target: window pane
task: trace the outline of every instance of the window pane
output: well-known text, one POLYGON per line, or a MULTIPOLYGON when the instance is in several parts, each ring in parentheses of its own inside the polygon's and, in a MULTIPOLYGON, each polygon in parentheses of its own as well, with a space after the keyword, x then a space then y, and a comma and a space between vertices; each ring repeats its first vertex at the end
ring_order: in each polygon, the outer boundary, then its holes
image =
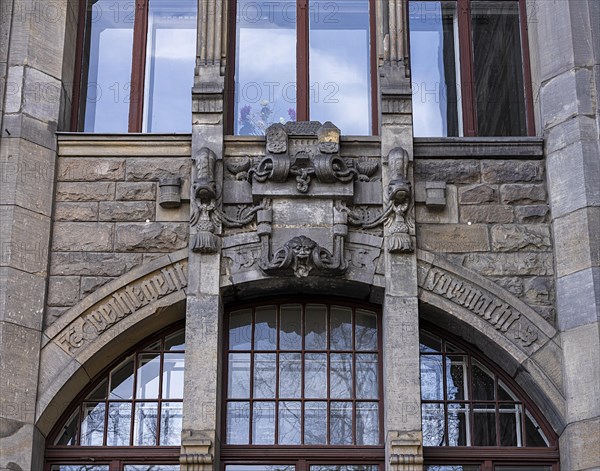
POLYGON ((311 120, 332 121, 346 135, 371 135, 371 89, 369 0, 310 0, 310 35, 309 66, 310 82, 309 103, 311 120))
POLYGON ((279 359, 279 398, 301 398, 302 371, 301 353, 281 353, 279 359))
POLYGON ((244 353, 239 354, 229 354, 228 375, 228 398, 250 398, 250 354, 244 353))
POLYGON ((93 391, 87 395, 86 400, 93 401, 98 401, 105 400, 107 396, 107 386, 108 382, 105 378, 93 391))
POLYGON ((359 399, 378 399, 378 359, 376 354, 356 354, 356 397, 359 399))
POLYGON ((87 67, 83 67, 82 101, 85 108, 83 131, 88 132, 127 132, 128 128, 132 62, 133 32, 135 9, 135 3, 128 0, 99 0, 94 2, 89 1, 86 30, 89 50, 85 51, 84 62, 88 62, 87 67))
POLYGON ((134 376, 133 372, 134 368, 134 358, 130 358, 112 370, 109 377, 110 379, 110 387, 109 399, 133 399, 133 390, 134 376))
POLYGON ((299 445, 301 437, 300 429, 301 417, 301 402, 293 402, 285 401, 279 403, 279 418, 278 431, 279 429, 278 443, 288 445, 299 445))
POLYGON ((276 122, 296 120, 296 0, 281 0, 274 2, 267 0, 237 0, 235 86, 235 135, 262 135, 269 125, 276 122))
POLYGON ((352 310, 348 308, 336 306, 331 306, 331 350, 352 350, 352 310))
POLYGON ((327 440, 327 426, 328 422, 327 411, 327 402, 318 402, 308 401, 305 402, 304 419, 304 444, 309 445, 325 445, 327 440))
POLYGON ((160 446, 179 446, 181 443, 182 417, 183 405, 181 402, 163 402, 161 406, 161 419, 160 442, 160 446))
POLYGON ((83 412, 83 418, 81 426, 81 431, 80 444, 83 446, 102 446, 103 444, 104 429, 105 423, 105 403, 84 403, 82 408, 83 412))
POLYGON ((159 392, 160 368, 160 354, 139 354, 138 359, 137 384, 137 391, 136 395, 137 399, 154 399, 158 398, 159 392))
POLYGON ((472 364, 472 375, 473 399, 478 400, 494 400, 495 398, 494 376, 489 370, 480 363, 473 359, 472 364))
POLYGON ((229 350, 250 350, 251 348, 252 333, 251 322, 251 309, 243 309, 245 310, 236 311, 231 313, 229 319, 229 350))
POLYGON ((301 317, 301 305, 297 304, 281 306, 280 329, 280 350, 299 350, 302 348, 301 317))
POLYGON ((548 466, 503 466, 493 468, 497 471, 552 471, 552 467, 548 466))
POLYGON ((230 402, 227 406, 227 424, 226 439, 228 444, 235 444, 244 445, 249 443, 249 432, 250 414, 249 403, 245 402, 230 402))
POLYGON ((479 136, 522 136, 527 134, 524 92, 519 13, 519 2, 511 1, 472 1, 470 5, 471 9, 472 45, 473 49, 473 67, 475 82, 477 125, 479 136))
POLYGON ((350 402, 330 402, 330 445, 350 445, 353 441, 352 405, 350 402))
POLYGON ((446 357, 447 398, 449 400, 463 400, 468 399, 467 368, 467 358, 464 356, 450 355, 446 357))
POLYGON ((134 433, 134 446, 153 446, 157 444, 158 410, 158 403, 154 402, 144 402, 140 403, 136 403, 135 408, 134 433))
POLYGON ((549 446, 549 443, 543 432, 538 424, 532 416, 528 410, 526 409, 525 422, 526 445, 536 447, 536 446, 545 447, 549 446))
POLYGON ((473 446, 496 446, 496 429, 495 406, 491 404, 474 404, 474 419, 473 442, 473 446))
POLYGON ((144 132, 191 132, 191 90, 193 83, 196 52, 196 10, 197 0, 150 0, 149 5, 144 100, 144 132))
POLYGON ((310 471, 379 471, 379 465, 315 465, 310 465, 310 471))
POLYGON ((423 446, 442 446, 444 443, 444 409, 442 404, 422 404, 422 418, 423 440, 423 446))
POLYGON ((257 307, 255 313, 255 329, 254 348, 257 350, 276 350, 277 335, 276 314, 276 306, 267 306, 265 307, 257 307))
POLYGON ((185 355, 182 353, 165 353, 163 361, 163 374, 162 397, 164 399, 182 399, 183 395, 185 360, 185 355))
POLYGON ((79 421, 79 410, 77 409, 69 418, 66 422, 60 433, 57 436, 54 442, 54 446, 65 446, 76 445, 77 433, 77 429, 79 421))
POLYGON ((356 445, 375 445, 379 444, 379 412, 377 403, 364 403, 360 402, 356 404, 356 445))
POLYGON ((442 353, 442 342, 440 338, 434 335, 424 331, 421 331, 419 335, 420 343, 420 352, 425 353, 442 353))
POLYGON ((252 443, 256 445, 273 445, 275 442, 275 422, 276 418, 275 409, 275 402, 255 402, 253 405, 253 418, 252 443))
POLYGON ((337 399, 347 399, 352 398, 352 384, 353 380, 352 367, 352 354, 347 354, 331 354, 330 359, 330 397, 337 399))
POLYGON ((124 471, 180 471, 180 465, 155 465, 152 464, 148 465, 124 465, 124 471))
POLYGON ((186 346, 185 341, 185 332, 186 331, 182 330, 169 335, 165 339, 165 350, 185 350, 186 346))
POLYGON ((305 386, 304 396, 307 398, 327 398, 327 354, 323 353, 306 353, 305 358, 304 372, 305 378, 305 386))
POLYGON ((470 425, 468 412, 469 406, 465 404, 452 404, 448 404, 448 446, 467 446, 471 444, 470 439, 470 425))
POLYGON ((442 356, 434 355, 422 355, 420 360, 421 380, 421 394, 423 400, 444 400, 443 382, 443 369, 442 356))
POLYGON ((426 465, 423 469, 426 471, 479 471, 481 467, 474 465, 426 465))
POLYGON ((356 347, 357 350, 365 350, 376 351, 378 339, 377 336, 377 315, 373 312, 356 309, 356 325, 355 329, 356 347))
POLYGON ((126 403, 109 403, 107 433, 107 446, 128 446, 130 442, 132 404, 128 402, 126 403))
POLYGON ((327 308, 325 305, 307 304, 305 309, 305 348, 308 350, 323 350, 327 348, 327 308))
POLYGON ((458 90, 460 89, 458 53, 458 23, 456 11, 456 3, 452 1, 439 2, 409 1, 410 46, 413 101, 413 130, 415 136, 431 137, 458 136, 462 127, 458 90))
POLYGON ((226 471, 295 471, 295 466, 291 465, 241 465, 237 464, 235 465, 226 465, 226 471))
POLYGON ((275 398, 276 390, 276 375, 277 371, 276 360, 276 354, 255 354, 254 361, 254 398, 275 398))
POLYGON ((514 404, 500 404, 499 408, 500 432, 500 446, 522 446, 521 433, 521 424, 522 420, 521 413, 521 406, 514 404))
POLYGON ((109 465, 52 465, 51 471, 109 471, 109 465))

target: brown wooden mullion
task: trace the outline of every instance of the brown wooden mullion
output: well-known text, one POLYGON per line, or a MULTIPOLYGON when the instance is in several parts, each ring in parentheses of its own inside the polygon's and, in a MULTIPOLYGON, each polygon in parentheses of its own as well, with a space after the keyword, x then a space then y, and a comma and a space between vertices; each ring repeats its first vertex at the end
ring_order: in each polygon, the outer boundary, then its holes
POLYGON ((471 25, 470 0, 458 0, 457 5, 459 40, 459 47, 461 86, 463 126, 464 137, 473 137, 477 135, 476 118, 475 94, 471 34, 471 25))
POLYGON ((146 49, 148 22, 149 0, 136 0, 136 4, 132 58, 132 70, 130 90, 129 119, 128 132, 141 132, 142 128, 143 114, 143 99, 145 71, 146 49))
POLYGON ((309 15, 308 0, 297 0, 297 11, 296 15, 297 19, 297 37, 296 54, 297 58, 296 63, 296 83, 297 87, 296 102, 297 121, 308 121, 310 116, 309 103, 309 15))
POLYGON ((535 126, 533 101, 534 102, 531 71, 528 37, 528 26, 526 5, 524 0, 519 0, 519 18, 521 38, 522 60, 523 65, 525 108, 526 118, 527 136, 536 136, 535 126))

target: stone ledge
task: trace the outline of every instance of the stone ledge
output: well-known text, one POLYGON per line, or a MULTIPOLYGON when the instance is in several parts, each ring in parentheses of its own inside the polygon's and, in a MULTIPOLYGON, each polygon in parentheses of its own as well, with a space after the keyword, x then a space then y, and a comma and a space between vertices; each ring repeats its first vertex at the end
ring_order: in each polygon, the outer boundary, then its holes
POLYGON ((132 157, 139 156, 147 158, 170 156, 191 157, 191 134, 175 134, 171 135, 134 133, 124 134, 67 133, 57 133, 58 145, 58 156, 63 157, 96 157, 125 156, 132 157))
POLYGON ((460 137, 448 137, 444 138, 414 138, 414 159, 424 158, 431 159, 439 158, 446 159, 458 158, 465 159, 473 158, 478 159, 519 159, 528 160, 544 158, 544 139, 537 137, 499 137, 495 138, 489 137, 470 138, 460 137))

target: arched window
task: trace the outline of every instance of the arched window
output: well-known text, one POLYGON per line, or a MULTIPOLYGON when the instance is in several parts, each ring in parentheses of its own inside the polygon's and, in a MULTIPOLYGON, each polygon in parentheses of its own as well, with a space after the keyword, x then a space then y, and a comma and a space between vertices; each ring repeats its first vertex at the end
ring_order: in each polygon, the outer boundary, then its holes
POLYGON ((426 471, 552 471, 558 470, 558 453, 556 437, 534 406, 515 382, 469 345, 434 327, 428 326, 420 330, 420 352, 423 442, 425 449, 426 471))
POLYGON ((185 340, 184 329, 175 330, 171 329, 136 348, 117 363, 112 365, 80 395, 60 426, 51 433, 47 442, 46 458, 48 471, 178 471, 182 423, 183 383, 185 360, 185 340))

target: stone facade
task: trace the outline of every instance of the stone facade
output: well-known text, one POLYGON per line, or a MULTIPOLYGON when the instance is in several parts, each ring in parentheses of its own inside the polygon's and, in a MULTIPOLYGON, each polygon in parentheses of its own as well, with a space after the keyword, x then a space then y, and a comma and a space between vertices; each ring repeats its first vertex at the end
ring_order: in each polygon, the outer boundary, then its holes
POLYGON ((401 0, 376 1, 377 53, 379 60, 380 135, 361 138, 347 136, 332 123, 310 122, 272 126, 265 137, 224 136, 226 39, 223 0, 199 0, 198 58, 192 97, 192 135, 110 135, 66 133, 71 103, 78 1, 58 0, 50 22, 47 2, 36 0, 2 0, 0 7, 0 177, 2 184, 0 204, 0 471, 43 470, 44 440, 70 402, 106 366, 142 339, 175 321, 186 319, 187 365, 205 364, 205 368, 186 369, 181 470, 219 470, 222 313, 227 303, 279 294, 333 295, 382 305, 386 470, 422 470, 418 333, 420 319, 437 323, 484 351, 525 389, 560 438, 561 470, 570 471, 600 470, 600 103, 600 8, 597 1, 531 0, 527 6, 539 138, 413 138, 407 51, 401 0))

